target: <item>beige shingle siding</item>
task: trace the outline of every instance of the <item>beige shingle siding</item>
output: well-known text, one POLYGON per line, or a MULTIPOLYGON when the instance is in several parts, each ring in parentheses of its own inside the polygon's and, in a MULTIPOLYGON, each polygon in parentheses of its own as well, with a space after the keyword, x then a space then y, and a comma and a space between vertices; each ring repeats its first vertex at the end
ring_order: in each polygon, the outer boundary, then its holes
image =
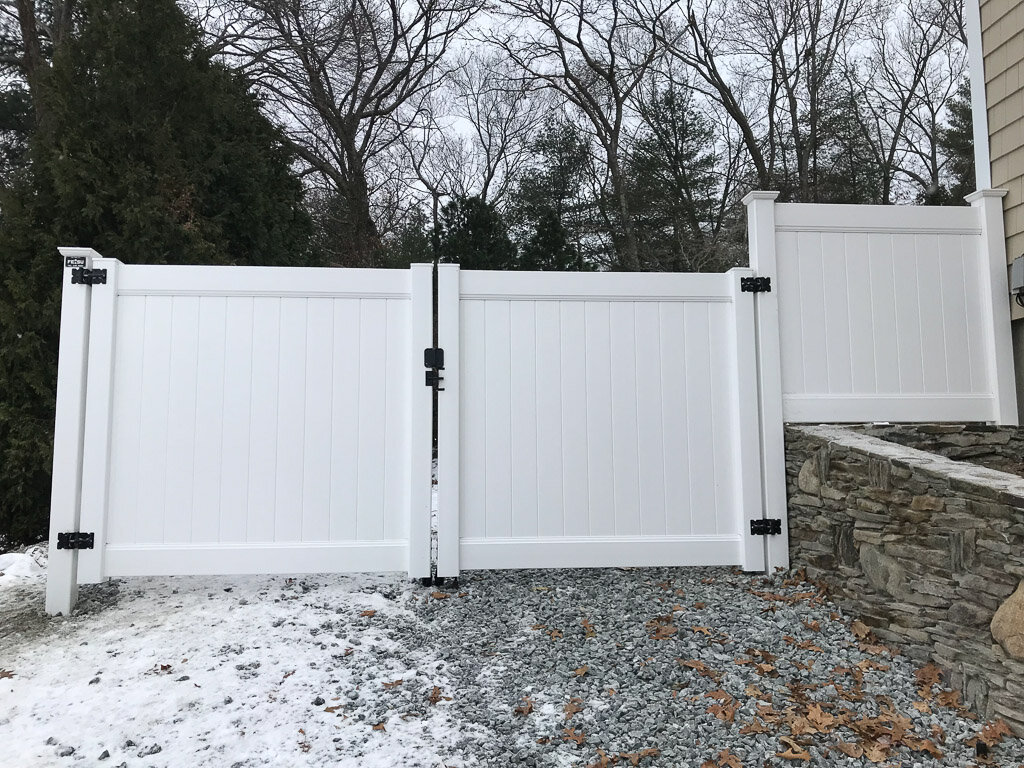
POLYGON ((1019 0, 981 0, 980 7, 990 141, 990 155, 993 187, 1008 189, 1004 204, 1008 261, 1024 253, 1024 3, 1019 0))

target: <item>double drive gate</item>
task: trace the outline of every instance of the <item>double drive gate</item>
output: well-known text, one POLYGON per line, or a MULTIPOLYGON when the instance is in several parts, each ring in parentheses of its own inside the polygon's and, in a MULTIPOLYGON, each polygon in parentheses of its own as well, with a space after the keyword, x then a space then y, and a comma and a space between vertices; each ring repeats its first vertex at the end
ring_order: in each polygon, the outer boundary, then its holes
POLYGON ((765 568, 763 540, 750 536, 749 521, 762 518, 753 296, 740 288, 750 269, 720 274, 653 275, 462 272, 454 264, 440 267, 437 311, 445 368, 424 374, 423 351, 432 348, 432 267, 384 270, 127 265, 85 249, 64 249, 65 266, 52 522, 54 546, 47 606, 52 611, 68 611, 78 584, 127 575, 376 571, 406 570, 412 577, 457 576, 461 568, 736 564, 753 571, 765 568), (431 563, 431 375, 439 389, 437 560, 431 563))
POLYGON ((977 420, 1016 424, 1001 191, 984 190, 960 208, 775 204, 776 192, 753 192, 746 197, 751 268, 721 274, 493 273, 440 266, 435 304, 430 265, 380 270, 125 265, 86 249, 65 249, 47 600, 49 613, 69 611, 78 584, 117 575, 407 570, 412 577, 456 576, 461 569, 485 568, 735 564, 751 571, 788 565, 783 422, 977 420), (433 387, 438 388, 437 527, 432 531, 431 420, 433 387), (440 343, 432 345, 435 310, 440 343))

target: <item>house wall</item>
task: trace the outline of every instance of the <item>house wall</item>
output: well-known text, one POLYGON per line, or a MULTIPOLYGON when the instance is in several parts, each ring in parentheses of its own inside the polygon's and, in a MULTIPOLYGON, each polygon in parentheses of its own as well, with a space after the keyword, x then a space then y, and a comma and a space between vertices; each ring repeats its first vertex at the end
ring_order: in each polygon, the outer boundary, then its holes
MULTIPOLYGON (((1008 189, 1008 193, 1004 200, 1004 219, 1006 232, 1008 263, 1024 253, 1024 4, 1017 0, 980 0, 981 30, 988 124, 990 139, 991 187, 999 189, 1008 189)), ((1024 310, 1012 303, 1015 363, 1019 413, 1024 412, 1024 310)))

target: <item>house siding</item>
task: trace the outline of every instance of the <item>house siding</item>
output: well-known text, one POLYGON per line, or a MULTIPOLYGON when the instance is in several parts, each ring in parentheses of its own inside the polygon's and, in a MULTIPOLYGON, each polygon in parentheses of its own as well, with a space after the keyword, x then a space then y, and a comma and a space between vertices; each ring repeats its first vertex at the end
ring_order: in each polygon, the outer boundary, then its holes
MULTIPOLYGON (((1003 200, 1008 262, 1024 253, 1024 4, 1017 0, 980 0, 981 30, 987 112, 989 126, 992 187, 1007 189, 1009 194, 1003 200)), ((1013 337, 1019 413, 1024 414, 1024 310, 1011 302, 1013 314, 1013 337)))

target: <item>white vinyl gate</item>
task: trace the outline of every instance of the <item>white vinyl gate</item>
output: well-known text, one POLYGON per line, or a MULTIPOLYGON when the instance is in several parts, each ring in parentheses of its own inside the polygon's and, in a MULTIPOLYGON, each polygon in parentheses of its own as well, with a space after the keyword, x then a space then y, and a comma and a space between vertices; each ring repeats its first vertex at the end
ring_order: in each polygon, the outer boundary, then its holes
POLYGON ((746 197, 751 268, 720 274, 529 273, 463 272, 455 265, 440 266, 435 308, 430 265, 384 270, 126 265, 87 249, 61 248, 64 260, 46 611, 68 613, 79 584, 122 575, 405 570, 411 577, 457 576, 461 569, 719 564, 758 570, 788 565, 783 423, 791 421, 974 420, 1016 424, 1000 191, 972 195, 970 209, 775 204, 776 193, 754 192, 746 197), (431 558, 431 374, 439 374, 437 554, 431 558), (444 367, 423 377, 435 309, 444 367))
POLYGON ((445 264, 439 271, 439 340, 446 353, 445 391, 439 394, 439 475, 438 576, 456 576, 461 569, 491 568, 738 564, 748 571, 764 569, 764 541, 750 535, 750 520, 762 517, 753 306, 755 294, 740 292, 741 278, 753 277, 753 271, 735 269, 725 274, 517 273, 467 271, 445 264))

